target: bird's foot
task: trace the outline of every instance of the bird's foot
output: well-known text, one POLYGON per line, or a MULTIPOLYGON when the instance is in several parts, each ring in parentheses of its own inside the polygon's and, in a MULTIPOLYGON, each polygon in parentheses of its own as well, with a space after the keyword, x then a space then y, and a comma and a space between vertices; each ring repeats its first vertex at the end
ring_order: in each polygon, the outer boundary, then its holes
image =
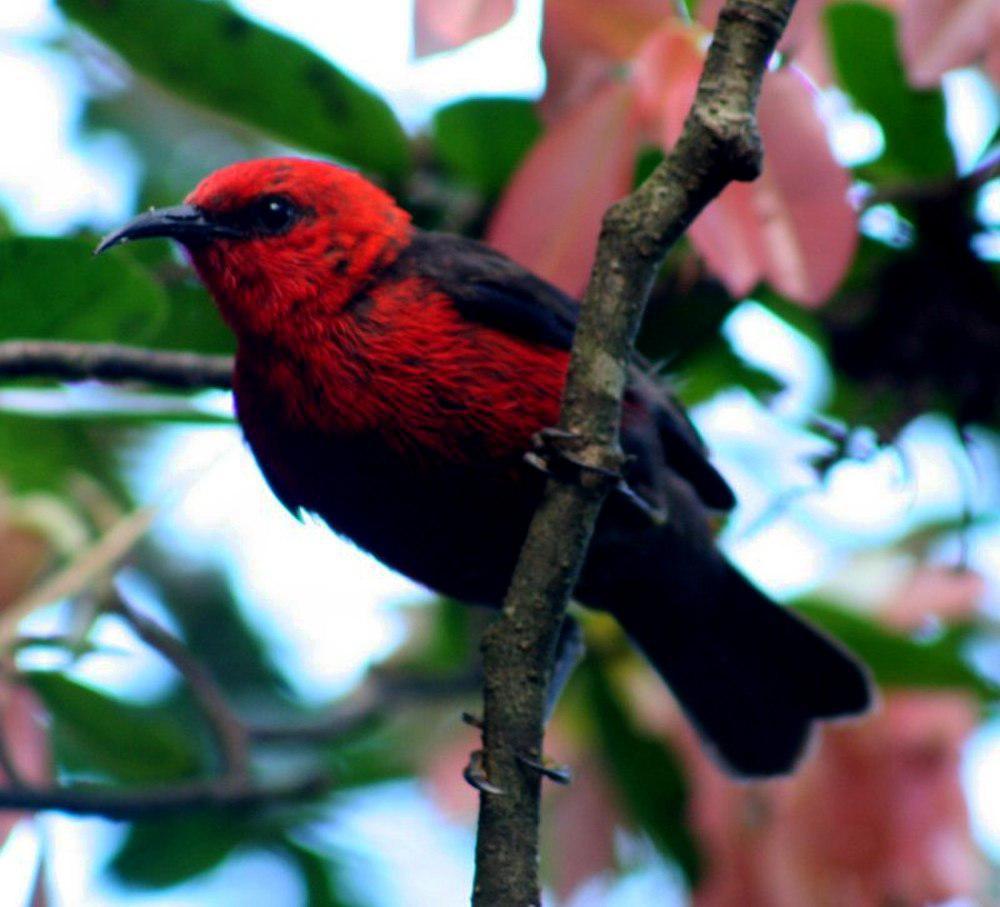
POLYGON ((525 461, 548 476, 564 481, 582 484, 586 475, 615 484, 623 480, 620 469, 586 463, 573 454, 573 448, 578 447, 582 439, 578 434, 556 427, 549 427, 539 431, 532 437, 532 450, 525 454, 525 461))
POLYGON ((520 764, 561 785, 569 785, 572 780, 572 772, 569 766, 557 763, 543 755, 540 760, 519 754, 515 756, 520 764))
POLYGON ((481 730, 483 729, 484 723, 482 718, 464 710, 461 714, 461 720, 466 724, 474 728, 481 730))
POLYGON ((579 435, 556 427, 541 429, 532 438, 533 449, 523 456, 526 462, 547 476, 561 481, 582 484, 587 475, 610 484, 612 491, 622 496, 656 526, 663 526, 667 521, 667 515, 665 511, 652 505, 634 490, 627 482, 620 468, 611 468, 585 463, 571 452, 569 448, 580 440, 579 435))
POLYGON ((475 750, 470 755, 469 761, 463 772, 463 777, 470 786, 483 793, 498 795, 503 793, 502 789, 490 783, 486 774, 482 750, 475 750))

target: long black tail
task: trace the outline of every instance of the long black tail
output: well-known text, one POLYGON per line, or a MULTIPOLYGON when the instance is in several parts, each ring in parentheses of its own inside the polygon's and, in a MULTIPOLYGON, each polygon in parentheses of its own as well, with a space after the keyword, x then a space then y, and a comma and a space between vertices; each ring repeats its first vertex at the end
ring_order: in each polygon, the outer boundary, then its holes
MULTIPOLYGON (((790 772, 803 752, 813 721, 860 714, 870 707, 873 695, 865 671, 851 655, 793 613, 773 603, 720 557, 712 566, 700 565, 699 581, 692 584, 668 579, 669 563, 662 564, 663 577, 654 590, 635 596, 627 607, 614 607, 615 614, 668 684, 690 720, 724 766, 737 775, 754 778, 790 772), (670 601, 663 602, 664 590, 671 590, 670 601)), ((672 573, 685 570, 675 562, 672 573)))

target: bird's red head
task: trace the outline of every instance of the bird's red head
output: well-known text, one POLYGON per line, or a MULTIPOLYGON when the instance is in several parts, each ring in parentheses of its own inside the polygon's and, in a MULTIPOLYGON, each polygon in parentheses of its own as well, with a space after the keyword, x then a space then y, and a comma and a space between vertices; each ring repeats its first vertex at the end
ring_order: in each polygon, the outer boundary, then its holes
POLYGON ((164 235, 180 241, 188 250, 196 270, 216 300, 226 320, 240 337, 265 336, 293 322, 300 328, 332 316, 352 297, 377 267, 389 263, 409 240, 411 231, 409 217, 390 196, 356 173, 325 162, 293 158, 275 158, 236 163, 212 173, 195 188, 182 206, 146 212, 103 241, 98 252, 129 239, 164 235))

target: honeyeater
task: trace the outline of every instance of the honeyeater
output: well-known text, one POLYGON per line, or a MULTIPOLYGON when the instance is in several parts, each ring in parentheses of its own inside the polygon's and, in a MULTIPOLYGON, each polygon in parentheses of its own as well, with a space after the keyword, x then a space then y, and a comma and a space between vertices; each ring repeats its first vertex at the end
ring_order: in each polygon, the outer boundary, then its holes
MULTIPOLYGON (((239 422, 268 484, 290 512, 310 511, 389 566, 438 592, 472 603, 498 606, 502 600, 546 477, 524 459, 539 431, 557 424, 578 309, 574 299, 476 240, 419 230, 390 196, 355 172, 317 160, 278 158, 237 163, 210 174, 179 206, 145 212, 105 239, 99 252, 125 240, 167 236, 182 244, 237 340, 233 393, 239 422)), ((710 516, 733 508, 733 492, 708 460, 704 444, 683 411, 658 381, 636 363, 630 370, 621 429, 627 485, 663 519, 654 519, 625 494, 611 494, 602 512, 574 594, 581 604, 612 613, 662 676, 708 748, 731 772, 748 777, 782 774, 795 766, 815 721, 860 714, 872 701, 866 672, 850 654, 794 614, 772 602, 727 562, 714 543, 710 516)))

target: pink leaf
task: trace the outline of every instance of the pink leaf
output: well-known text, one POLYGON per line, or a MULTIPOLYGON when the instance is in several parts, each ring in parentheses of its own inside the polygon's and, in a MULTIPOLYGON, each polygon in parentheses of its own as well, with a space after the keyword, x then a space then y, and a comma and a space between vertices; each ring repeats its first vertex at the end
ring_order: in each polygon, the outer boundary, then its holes
POLYGON ((851 182, 848 173, 834 160, 823 123, 815 109, 813 93, 800 75, 790 68, 769 75, 765 80, 758 113, 765 152, 764 171, 756 183, 730 185, 693 224, 689 235, 710 268, 737 297, 745 294, 762 278, 785 296, 809 306, 820 305, 830 296, 849 268, 857 243, 857 218, 846 197, 851 182))
POLYGON ((542 38, 542 51, 546 69, 546 90, 541 103, 542 112, 548 118, 553 119, 590 96, 597 88, 610 80, 616 68, 633 56, 641 44, 670 14, 670 4, 665 0, 617 0, 613 4, 603 0, 545 0, 542 38))
POLYGON ((665 147, 671 147, 679 136, 688 111, 694 98, 704 59, 703 42, 708 33, 697 26, 690 26, 673 19, 667 21, 646 40, 637 54, 632 71, 632 80, 636 87, 641 116, 654 141, 662 141, 665 147))
POLYGON ((508 186, 494 214, 487 233, 487 242, 571 294, 578 295, 583 290, 589 273, 603 214, 608 206, 631 189, 639 129, 634 87, 623 83, 610 84, 556 122, 530 152, 508 186))
POLYGON ((417 58, 457 48, 470 41, 499 29, 511 18, 514 10, 514 0, 414 0, 414 52, 417 58))
MULTIPOLYGON (((47 734, 41 717, 42 709, 33 692, 26 687, 14 686, 4 682, 0 687, 0 731, 7 747, 10 758, 24 781, 30 784, 44 785, 51 780, 51 763, 47 734)), ((23 818, 24 814, 16 812, 5 812, 0 815, 0 845, 16 824, 23 818)), ((0 783, 11 784, 11 779, 0 769, 0 783)))
POLYGON ((901 13, 900 26, 900 41, 903 56, 911 82, 918 87, 936 86, 942 75, 949 70, 969 65, 985 59, 987 69, 995 79, 1000 68, 1000 7, 995 0, 908 0, 901 13))

